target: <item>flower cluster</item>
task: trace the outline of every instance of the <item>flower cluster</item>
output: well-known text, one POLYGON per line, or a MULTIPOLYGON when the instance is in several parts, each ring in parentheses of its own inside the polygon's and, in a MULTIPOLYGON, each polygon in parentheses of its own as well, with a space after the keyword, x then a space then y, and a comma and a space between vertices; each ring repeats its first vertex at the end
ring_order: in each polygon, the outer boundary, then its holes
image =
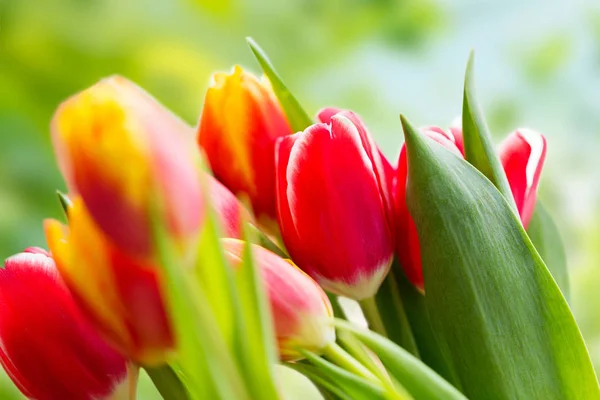
MULTIPOLYGON (((50 253, 40 249, 29 249, 8 259, 0 273, 0 362, 24 395, 37 399, 127 399, 135 382, 134 364, 149 366, 168 362, 178 346, 166 302, 157 238, 152 232, 157 226, 164 230, 184 268, 194 260, 200 235, 210 209, 219 220, 223 255, 233 270, 243 268, 244 221, 254 224, 289 254, 289 260, 256 244, 251 245, 269 303, 281 360, 299 360, 306 351, 318 353, 336 341, 331 303, 325 292, 362 302, 372 300, 397 258, 402 272, 421 293, 428 288, 422 274, 420 238, 407 204, 407 151, 403 146, 397 162, 391 163, 381 152, 363 121, 353 112, 328 107, 317 113, 313 124, 295 133, 267 78, 259 79, 236 65, 231 74, 215 73, 197 128, 190 127, 136 85, 122 77, 109 77, 65 101, 57 110, 51 124, 52 144, 72 202, 67 206, 68 224, 48 219, 44 225, 50 253), (202 168, 209 165, 212 175, 202 168)), ((528 225, 535 205, 537 187, 546 152, 545 137, 529 129, 517 129, 500 145, 499 154, 523 227, 528 225)), ((465 153, 461 128, 454 125, 447 131, 437 127, 422 127, 421 132, 461 159, 465 153)))

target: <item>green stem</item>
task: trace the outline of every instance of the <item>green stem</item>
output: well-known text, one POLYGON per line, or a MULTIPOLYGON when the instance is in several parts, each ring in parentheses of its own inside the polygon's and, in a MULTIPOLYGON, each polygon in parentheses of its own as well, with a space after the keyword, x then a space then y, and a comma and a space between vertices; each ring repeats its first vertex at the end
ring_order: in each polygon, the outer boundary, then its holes
POLYGON ((158 391, 165 400, 189 400, 189 396, 183 384, 171 366, 166 365, 155 367, 149 367, 147 366, 143 367, 158 391))
POLYGON ((407 316, 407 313, 395 275, 394 267, 392 267, 376 296, 377 305, 383 320, 387 323, 386 327, 389 339, 393 341, 417 357, 420 357, 420 355, 411 324, 407 316))
POLYGON ((378 309, 375 297, 372 297, 358 301, 360 305, 369 326, 369 329, 387 338, 388 336, 386 329, 378 309))
POLYGON ((381 381, 368 369, 348 353, 335 342, 328 345, 324 350, 325 357, 335 364, 345 369, 378 385, 381 385, 381 381))

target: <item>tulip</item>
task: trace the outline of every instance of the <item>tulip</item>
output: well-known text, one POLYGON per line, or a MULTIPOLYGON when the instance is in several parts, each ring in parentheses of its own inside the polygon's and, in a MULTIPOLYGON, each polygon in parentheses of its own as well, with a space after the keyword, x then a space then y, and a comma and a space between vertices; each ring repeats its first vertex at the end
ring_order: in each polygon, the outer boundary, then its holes
POLYGON ((97 225, 121 249, 130 255, 144 257, 152 253, 151 212, 155 212, 174 238, 185 241, 196 233, 201 225, 202 203, 200 181, 193 154, 184 136, 192 134, 189 127, 136 85, 121 77, 115 76, 101 81, 64 102, 57 110, 52 122, 52 137, 60 168, 72 195, 80 195, 97 225), (153 210, 160 207, 159 213, 153 210))
MULTIPOLYGON (((519 129, 510 135, 499 148, 499 155, 511 189, 523 226, 527 227, 535 205, 537 188, 546 153, 546 141, 543 135, 528 129, 519 129)), ((402 267, 408 279, 419 289, 423 290, 424 285, 421 264, 420 247, 416 227, 407 209, 406 200, 407 164, 406 150, 403 146, 399 157, 394 195, 396 230, 396 252, 402 267)), ((450 130, 450 134, 437 127, 429 127, 422 129, 423 133, 460 157, 464 159, 464 152, 462 130, 454 125, 450 130)))
MULTIPOLYGON (((318 353, 323 351, 327 346, 335 342, 335 331, 333 323, 333 313, 331 305, 326 295, 316 282, 298 268, 290 260, 285 260, 273 253, 257 245, 252 245, 252 253, 257 266, 263 279, 273 318, 275 333, 279 347, 280 357, 286 361, 302 358, 299 349, 318 353)), ((236 239, 223 239, 222 242, 226 258, 234 268, 240 268, 242 264, 243 253, 246 243, 236 239)))
POLYGON ((75 198, 69 212, 69 226, 67 227, 54 220, 44 221, 47 241, 61 275, 83 311, 96 328, 111 345, 136 362, 149 365, 159 364, 167 359, 174 345, 173 335, 160 288, 160 269, 152 258, 132 256, 122 251, 97 225, 80 198, 75 198))
POLYGON ((380 157, 365 129, 342 112, 330 117, 330 123, 318 123, 299 133, 279 139, 276 152, 278 217, 283 239, 294 261, 326 290, 357 300, 370 299, 375 294, 388 271, 392 259, 393 245, 385 194, 388 185, 385 173, 373 159, 380 157))
POLYGON ((136 372, 129 373, 125 359, 103 341, 78 309, 72 296, 59 275, 52 258, 45 250, 30 247, 23 252, 7 259, 4 268, 0 270, 0 362, 10 378, 27 398, 41 400, 61 400, 130 399, 135 391, 136 372))
POLYGON ((198 129, 198 142, 205 153, 215 177, 236 194, 246 194, 251 202, 256 216, 272 218, 276 218, 274 152, 276 138, 292 134, 291 128, 266 78, 259 80, 236 65, 231 74, 218 73, 213 76, 214 83, 207 91, 203 110, 198 129))

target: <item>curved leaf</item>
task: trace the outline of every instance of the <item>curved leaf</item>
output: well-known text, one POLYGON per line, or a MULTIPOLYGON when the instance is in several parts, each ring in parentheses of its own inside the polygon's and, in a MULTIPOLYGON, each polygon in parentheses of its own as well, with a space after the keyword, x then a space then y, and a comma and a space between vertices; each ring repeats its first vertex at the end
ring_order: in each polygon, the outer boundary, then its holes
POLYGON ((421 246, 427 308, 434 331, 444 354, 456 373, 464 394, 475 399, 600 399, 598 383, 581 335, 564 297, 522 227, 511 207, 490 181, 468 163, 418 133, 402 116, 408 153, 409 169, 407 204, 416 224, 421 246))
POLYGON ((465 76, 462 121, 463 137, 464 143, 465 159, 486 176, 499 190, 504 196, 516 212, 516 205, 505 173, 499 158, 495 151, 493 143, 481 109, 476 100, 475 96, 474 73, 474 52, 472 51, 469 58, 465 76))
POLYGON ((388 339, 373 332, 361 329, 347 323, 338 320, 336 324, 340 329, 344 329, 351 332, 357 337, 378 356, 389 372, 415 399, 422 400, 432 400, 443 399, 447 400, 456 399, 464 400, 465 398, 460 392, 418 359, 411 354, 388 339))
POLYGON ((303 355, 319 370, 321 375, 326 377, 342 388, 342 390, 350 395, 352 399, 359 400, 386 399, 387 392, 381 387, 338 366, 317 356, 313 353, 305 351, 303 355))
POLYGON ((296 98, 291 93, 273 67, 266 54, 262 49, 252 38, 248 37, 246 39, 251 50, 261 67, 263 71, 271 83, 273 90, 281 105, 284 111, 293 131, 302 131, 314 123, 304 110, 296 98))

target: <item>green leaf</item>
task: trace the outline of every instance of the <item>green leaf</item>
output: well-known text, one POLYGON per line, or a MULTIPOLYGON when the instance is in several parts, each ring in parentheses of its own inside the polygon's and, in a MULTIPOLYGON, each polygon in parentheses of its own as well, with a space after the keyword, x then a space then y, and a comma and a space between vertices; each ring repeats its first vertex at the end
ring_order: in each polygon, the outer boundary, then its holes
POLYGON ((363 330, 352 325, 338 320, 336 323, 339 328, 352 332, 357 337, 378 356, 388 371, 414 398, 419 400, 456 399, 464 400, 465 398, 459 391, 414 356, 391 341, 371 331, 363 330))
POLYGON ((517 210, 507 178, 499 158, 495 151, 491 137, 481 109, 476 100, 475 92, 474 73, 474 52, 472 51, 469 57, 465 77, 463 102, 462 123, 465 156, 466 160, 485 175, 498 189, 504 196, 515 211, 517 210))
POLYGON ((325 376, 339 386, 355 400, 361 400, 384 399, 388 398, 386 392, 383 388, 336 365, 319 357, 313 353, 306 351, 302 352, 306 359, 319 369, 321 374, 325 376))
POLYGON ((144 369, 145 370, 164 400, 189 400, 189 396, 185 387, 178 376, 174 371, 170 365, 166 364, 158 367, 151 367, 145 366, 144 369))
POLYGON ((69 209, 72 207, 72 202, 69 197, 65 194, 58 190, 56 190, 56 194, 61 205, 61 207, 66 217, 68 218, 69 209))
POLYGON ((419 358, 419 352, 405 309, 396 280, 394 271, 391 269, 376 295, 376 302, 383 321, 388 338, 419 358))
POLYGON ((598 383, 582 338, 568 305, 509 204, 488 179, 468 163, 431 140, 422 136, 402 117, 409 162, 407 197, 409 210, 415 221, 420 241, 426 294, 425 301, 432 326, 442 350, 454 371, 466 396, 476 399, 600 399, 598 383))
MULTIPOLYGON (((152 225, 154 241, 157 249, 158 260, 163 272, 163 291, 176 341, 177 361, 185 378, 184 383, 192 399, 231 399, 250 400, 232 354, 214 315, 207 297, 201 285, 194 279, 189 279, 189 271, 186 267, 185 258, 176 250, 176 246, 171 242, 159 218, 154 218, 152 225)), ((222 263, 222 259, 212 258, 200 267, 210 270, 222 270, 230 267, 222 263)), ((214 225, 206 224, 204 228, 212 230, 208 235, 216 235, 214 225)), ((224 282, 220 289, 226 291, 230 288, 224 282)))
POLYGON ((195 264, 193 270, 196 284, 201 287, 206 297, 221 333, 227 344, 232 348, 235 334, 236 315, 238 302, 236 289, 234 285, 234 275, 232 270, 225 261, 220 241, 220 227, 213 210, 207 206, 204 220, 204 224, 197 247, 195 264))
POLYGON ((312 120, 286 86, 273 67, 266 54, 252 38, 248 37, 247 41, 250 48, 265 74, 271 83, 274 92, 279 101, 294 132, 302 131, 314 123, 312 120))
POLYGON ((274 330, 268 301, 266 297, 261 274, 253 258, 251 242, 248 230, 246 230, 246 244, 243 255, 242 266, 236 272, 236 286, 238 290, 241 322, 238 328, 238 344, 240 351, 240 358, 246 382, 254 398, 259 398, 267 400, 278 400, 279 398, 275 384, 275 377, 274 368, 278 360, 274 330))
POLYGON ((533 215, 528 225, 527 232, 530 238, 561 290, 566 299, 569 300, 570 288, 569 277, 566 257, 565 248, 558 229, 551 216, 541 202, 538 200, 535 207, 533 215))
POLYGON ((382 365, 380 365, 379 361, 373 353, 369 351, 367 347, 353 335, 350 332, 342 330, 338 330, 337 335, 337 339, 340 343, 343 349, 349 353, 354 358, 358 361, 377 377, 377 378, 383 382, 392 383, 382 365))

